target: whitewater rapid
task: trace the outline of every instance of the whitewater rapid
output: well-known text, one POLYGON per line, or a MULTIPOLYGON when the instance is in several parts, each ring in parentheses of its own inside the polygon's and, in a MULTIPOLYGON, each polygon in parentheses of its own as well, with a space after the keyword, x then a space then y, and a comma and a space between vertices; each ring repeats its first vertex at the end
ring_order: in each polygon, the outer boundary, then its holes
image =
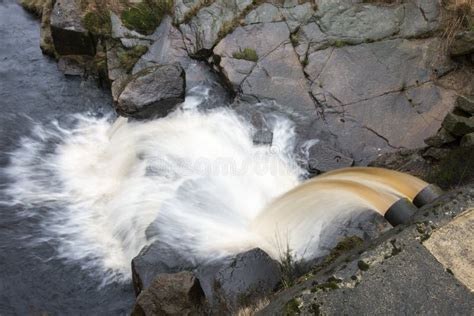
POLYGON ((6 191, 11 205, 24 205, 24 216, 31 216, 36 212, 48 212, 46 219, 41 223, 44 235, 37 238, 43 242, 49 239, 58 244, 58 257, 72 261, 80 261, 84 268, 103 271, 111 281, 130 278, 130 263, 143 247, 156 239, 196 260, 216 258, 239 252, 265 243, 251 230, 250 223, 271 200, 299 184, 304 172, 295 162, 293 155, 295 139, 294 127, 290 121, 278 116, 270 123, 273 133, 273 146, 254 144, 252 140, 254 129, 231 110, 226 108, 202 111, 198 107, 204 97, 189 96, 180 108, 165 118, 144 122, 80 115, 72 117, 73 127, 64 127, 57 120, 47 125, 36 125, 30 137, 23 137, 17 150, 11 153, 11 162, 5 172, 13 181, 6 191))

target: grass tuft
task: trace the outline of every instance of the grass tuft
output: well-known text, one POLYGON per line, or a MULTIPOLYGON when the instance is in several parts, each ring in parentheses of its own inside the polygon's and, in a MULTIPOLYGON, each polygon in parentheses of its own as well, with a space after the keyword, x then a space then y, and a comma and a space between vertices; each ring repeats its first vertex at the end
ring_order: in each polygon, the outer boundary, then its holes
POLYGON ((125 26, 130 29, 146 35, 151 34, 159 25, 165 15, 169 14, 171 15, 173 11, 173 0, 145 0, 142 2, 134 5, 124 10, 121 15, 121 18, 125 26))
POLYGON ((117 53, 121 65, 125 70, 127 73, 131 71, 138 60, 142 55, 146 53, 148 49, 147 47, 142 45, 138 45, 130 49, 126 49, 117 53))
POLYGON ((233 53, 232 56, 233 58, 237 59, 241 59, 255 62, 258 61, 258 56, 255 50, 250 48, 244 48, 244 49, 233 53))

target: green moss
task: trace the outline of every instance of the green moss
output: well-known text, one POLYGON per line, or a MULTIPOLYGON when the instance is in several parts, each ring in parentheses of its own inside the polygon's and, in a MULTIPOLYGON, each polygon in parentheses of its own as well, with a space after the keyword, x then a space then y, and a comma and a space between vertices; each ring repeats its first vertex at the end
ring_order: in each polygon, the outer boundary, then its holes
POLYGON ((435 183, 446 190, 469 182, 474 179, 474 151, 472 148, 464 147, 452 148, 447 155, 439 161, 438 166, 431 169, 431 171, 427 177, 428 182, 435 183))
POLYGON ((94 34, 107 35, 111 34, 111 28, 110 13, 106 10, 100 10, 86 13, 83 19, 83 23, 85 28, 90 32, 94 34))
POLYGON ((140 57, 147 52, 148 48, 147 47, 142 45, 138 45, 130 49, 126 49, 117 53, 121 66, 128 72, 130 72, 140 57))
POLYGON ((333 45, 338 48, 344 47, 346 44, 347 43, 342 40, 336 40, 333 45))
POLYGON ((166 14, 171 14, 173 9, 173 0, 145 0, 124 10, 121 15, 121 19, 126 27, 146 35, 151 34, 159 25, 166 14))
POLYGON ((358 268, 362 271, 367 271, 369 268, 370 267, 369 264, 368 264, 362 260, 359 260, 358 263, 358 268))
POLYGON ((348 236, 350 237, 346 237, 340 241, 338 243, 331 251, 328 256, 324 259, 323 263, 321 264, 323 267, 328 265, 335 261, 338 257, 347 252, 362 244, 364 242, 363 241, 360 237, 356 236, 348 236))
POLYGON ((235 52, 232 54, 233 58, 238 59, 242 59, 255 62, 258 60, 258 56, 255 50, 250 48, 243 48, 245 49, 235 52))
POLYGON ((298 298, 294 298, 286 303, 283 309, 283 314, 286 316, 290 316, 299 315, 300 313, 300 308, 301 300, 298 298))

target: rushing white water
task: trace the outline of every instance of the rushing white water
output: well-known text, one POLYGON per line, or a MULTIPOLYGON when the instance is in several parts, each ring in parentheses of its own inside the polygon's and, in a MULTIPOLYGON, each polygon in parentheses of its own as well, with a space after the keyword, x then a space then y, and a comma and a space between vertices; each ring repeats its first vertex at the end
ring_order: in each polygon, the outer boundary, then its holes
POLYGON ((252 141, 252 127, 245 123, 231 110, 223 109, 201 112, 195 107, 200 101, 191 96, 180 109, 165 118, 146 122, 131 122, 121 117, 113 123, 105 117, 101 119, 84 116, 76 116, 77 123, 71 128, 62 128, 57 122, 48 127, 36 125, 31 137, 22 139, 19 149, 12 153, 10 165, 6 171, 13 181, 7 192, 13 199, 8 203, 25 205, 26 216, 39 212, 49 212, 43 222, 45 234, 59 243, 59 256, 67 260, 78 260, 90 267, 99 267, 116 278, 128 278, 130 274, 130 260, 158 234, 159 240, 197 259, 224 256, 262 244, 249 224, 272 199, 296 186, 303 171, 292 162, 294 132, 291 123, 284 119, 277 119, 273 127, 273 146, 254 145, 252 141))

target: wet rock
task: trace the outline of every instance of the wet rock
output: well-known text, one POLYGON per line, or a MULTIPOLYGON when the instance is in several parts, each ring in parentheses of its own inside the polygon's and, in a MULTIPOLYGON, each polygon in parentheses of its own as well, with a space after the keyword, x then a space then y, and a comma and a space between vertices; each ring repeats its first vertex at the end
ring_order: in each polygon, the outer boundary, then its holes
POLYGON ((215 282, 216 295, 221 304, 231 311, 235 311, 239 306, 251 304, 271 293, 272 293, 281 280, 281 273, 279 264, 259 248, 255 248, 244 253, 237 255, 235 259, 221 268, 217 274, 215 282))
POLYGON ((431 158, 439 161, 440 160, 444 159, 450 153, 450 149, 449 149, 431 147, 427 149, 427 150, 423 152, 422 156, 425 158, 431 158))
POLYGON ((148 118, 165 116, 176 107, 176 105, 184 101, 185 93, 185 72, 179 65, 165 65, 163 66, 157 66, 146 68, 134 75, 132 77, 125 86, 118 99, 116 107, 118 112, 122 115, 138 118, 148 118))
POLYGON ((308 151, 309 155, 308 160, 308 166, 310 170, 315 171, 324 172, 339 168, 350 167, 353 163, 353 159, 333 149, 326 145, 318 143, 311 146, 308 151))
POLYGON ((456 109, 467 113, 471 115, 474 115, 474 99, 469 97, 463 96, 459 96, 456 101, 456 109))
POLYGON ((453 135, 444 128, 441 128, 436 135, 433 136, 426 139, 425 138, 425 143, 430 146, 436 147, 440 147, 444 145, 455 141, 456 139, 453 135))
POLYGON ((468 118, 458 115, 452 113, 448 113, 444 120, 442 124, 445 129, 451 133, 456 136, 462 136, 466 134, 474 132, 474 117, 468 118))
POLYGON ((474 52, 474 31, 470 30, 472 31, 467 31, 456 34, 454 40, 449 48, 449 51, 452 56, 464 55, 469 54, 474 52))
POLYGON ((194 270, 195 264, 182 254, 158 242, 155 242, 150 245, 143 248, 140 252, 132 261, 132 275, 134 288, 137 295, 145 289, 149 287, 152 282, 158 274, 167 273, 175 273, 187 270, 194 270))
POLYGON ((256 132, 253 137, 253 143, 257 145, 270 145, 272 144, 273 136, 273 132, 268 130, 260 130, 256 132))
POLYGON ((464 147, 474 147, 474 132, 472 133, 470 133, 463 136, 461 140, 460 145, 464 147))
POLYGON ((48 0, 43 3, 42 9, 41 19, 40 38, 40 47, 43 53, 51 56, 55 56, 55 52, 53 40, 51 32, 51 28, 50 24, 53 7, 53 0, 48 0))
POLYGON ((191 272, 181 272, 173 274, 160 274, 156 276, 150 286, 138 296, 132 315, 137 316, 146 315, 150 316, 155 315, 200 315, 204 314, 206 309, 205 304, 205 297, 199 281, 191 272))
POLYGON ((74 0, 70 1, 66 0, 57 0, 54 5, 50 20, 51 32, 56 52, 60 55, 88 55, 93 56, 95 53, 95 45, 87 30, 83 27, 79 0, 74 0))
POLYGON ((180 25, 180 29, 183 34, 188 53, 193 56, 201 57, 209 54, 214 46, 222 35, 230 31, 234 28, 235 21, 239 16, 248 6, 252 4, 252 0, 218 0, 209 6, 201 9, 188 23, 180 25))

